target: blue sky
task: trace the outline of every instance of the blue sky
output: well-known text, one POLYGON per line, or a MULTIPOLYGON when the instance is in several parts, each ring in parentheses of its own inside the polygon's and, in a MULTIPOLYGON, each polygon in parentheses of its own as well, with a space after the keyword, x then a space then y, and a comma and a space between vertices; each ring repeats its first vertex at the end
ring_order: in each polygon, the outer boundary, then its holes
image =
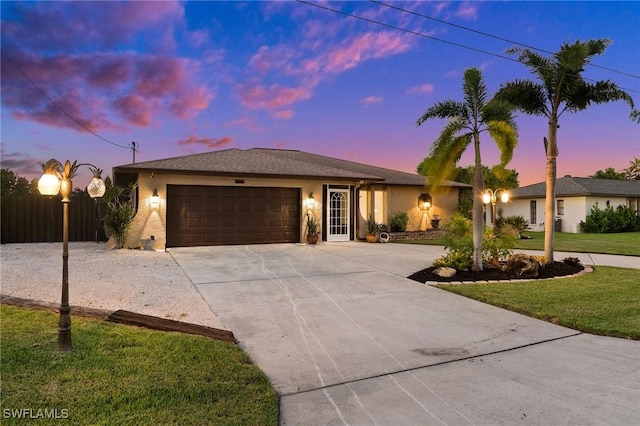
MULTIPOLYGON (((369 2, 324 2, 316 4, 491 53, 482 53, 364 21, 298 2, 1 2, 2 19, 2 166, 29 178, 39 176, 37 162, 53 158, 93 163, 106 170, 132 161, 130 141, 138 142, 137 162, 220 149, 261 147, 295 149, 412 172, 428 152, 444 123, 435 120, 416 128, 415 121, 432 103, 447 99, 461 100, 462 72, 471 65, 482 69, 491 94, 503 81, 530 77, 526 67, 501 57, 513 44, 369 2), (66 112, 53 106, 40 89, 66 112)), ((632 76, 589 66, 584 75, 591 79, 611 79, 640 101, 640 2, 451 2, 393 2, 394 6, 548 51, 556 51, 563 42, 607 37, 613 43, 594 63, 632 76)), ((606 167, 621 169, 640 154, 640 126, 628 120, 629 106, 621 102, 594 106, 586 111, 560 117, 558 175, 586 176, 606 167)), ((519 116, 520 141, 509 167, 519 171, 521 185, 544 180, 545 158, 541 140, 546 134, 545 118, 519 116)), ((493 142, 485 135, 481 147, 483 163, 490 166, 499 161, 493 142)), ((74 182, 77 187, 89 179, 86 171, 74 182)), ((471 156, 465 155, 460 165, 471 165, 471 156)))

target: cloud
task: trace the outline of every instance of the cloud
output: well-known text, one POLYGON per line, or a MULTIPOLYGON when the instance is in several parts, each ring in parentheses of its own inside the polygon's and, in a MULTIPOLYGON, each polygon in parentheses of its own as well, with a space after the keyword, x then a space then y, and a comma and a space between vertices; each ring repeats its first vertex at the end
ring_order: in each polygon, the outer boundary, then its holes
POLYGON ((477 17, 477 13, 479 6, 477 3, 466 2, 462 2, 454 13, 455 16, 462 18, 466 20, 475 20, 477 17))
POLYGON ((5 146, 3 142, 0 146, 0 162, 1 168, 13 170, 17 176, 34 177, 38 177, 43 173, 38 163, 44 160, 36 158, 21 153, 15 152, 9 153, 5 152, 5 146))
POLYGON ((285 120, 286 119, 290 119, 294 117, 295 113, 293 110, 287 109, 289 110, 272 111, 271 116, 277 119, 285 120))
POLYGON ((326 41, 326 27, 323 31, 320 25, 313 21, 304 24, 303 31, 306 36, 303 40, 296 40, 295 48, 288 45, 261 46, 249 61, 249 67, 263 74, 260 79, 254 77, 235 86, 234 92, 240 104, 249 109, 270 111, 272 117, 279 119, 287 119, 293 117, 294 111, 289 107, 296 103, 310 98, 315 88, 324 80, 354 68, 365 61, 387 57, 408 51, 413 46, 414 40, 402 34, 396 34, 388 31, 376 32, 367 32, 333 43, 326 41), (275 83, 268 84, 263 82, 269 72, 279 77, 285 76, 294 83, 288 87, 275 83))
POLYGON ((211 149, 220 148, 231 144, 233 140, 231 137, 224 137, 216 139, 212 138, 202 138, 192 135, 187 138, 179 141, 176 143, 181 146, 198 145, 211 149))
POLYGON ((288 145, 284 142, 281 141, 276 144, 277 149, 278 148, 282 148, 281 149, 286 147, 288 145))
POLYGON ((311 90, 301 87, 286 87, 276 84, 268 86, 264 86, 254 79, 236 86, 235 93, 240 103, 247 108, 252 109, 258 109, 273 110, 283 108, 299 101, 308 99, 311 95, 311 90))
POLYGON ((10 5, 10 21, 3 20, 2 36, 4 45, 6 39, 10 45, 18 45, 21 50, 38 52, 46 51, 52 54, 63 52, 79 52, 115 47, 122 44, 156 40, 163 43, 157 47, 165 51, 169 46, 164 43, 177 25, 184 21, 184 6, 178 1, 163 1, 161 2, 47 2, 43 3, 17 2, 10 5), (153 27, 153 31, 145 30, 153 27), (60 31, 63 24, 64 30, 60 31))
POLYGON ((415 86, 411 88, 406 91, 407 94, 429 94, 433 92, 435 87, 431 84, 427 83, 421 85, 415 86))
POLYGON ((244 116, 239 118, 225 122, 223 125, 226 128, 228 128, 240 126, 252 131, 263 131, 264 128, 256 124, 254 120, 248 116, 244 116))
POLYGON ((384 97, 378 96, 369 96, 360 100, 360 104, 361 103, 366 106, 370 106, 369 105, 382 103, 384 99, 384 97))
POLYGON ((197 64, 185 59, 155 55, 143 55, 127 52, 79 56, 38 57, 33 55, 13 57, 10 62, 6 57, 2 57, 2 102, 16 119, 33 121, 64 128, 81 129, 68 115, 72 116, 93 131, 108 129, 123 129, 127 126, 148 126, 165 114, 181 119, 193 117, 209 105, 215 95, 209 88, 198 86, 196 76, 197 64), (56 107, 18 71, 21 70, 61 108, 56 107), (114 117, 124 119, 121 125, 114 117))
MULTIPOLYGON (((169 55, 173 41, 172 31, 185 18, 182 4, 170 2, 81 2, 67 3, 57 2, 12 4, 11 20, 2 20, 2 103, 15 118, 63 128, 83 130, 70 116, 92 131, 107 130, 129 131, 131 126, 146 127, 160 122, 167 116, 180 119, 191 118, 207 107, 216 95, 213 91, 199 82, 200 67, 198 61, 169 55), (150 52, 136 53, 134 49, 126 49, 127 43, 146 43, 147 39, 160 40, 164 45, 161 54, 150 52), (69 22, 64 31, 60 31, 61 21, 69 22), (56 106, 39 91, 41 90, 54 101, 56 106), (34 82, 38 89, 30 83, 25 75, 34 82)), ((225 52, 213 51, 212 57, 221 58, 225 52)), ((190 36, 204 41, 204 35, 195 33, 190 36)))
POLYGON ((370 32, 360 35, 347 42, 346 45, 341 45, 334 48, 327 54, 326 70, 331 73, 340 73, 353 68, 362 62, 371 59, 381 58, 405 52, 412 46, 411 40, 403 34, 397 34, 386 31, 376 33, 370 32))

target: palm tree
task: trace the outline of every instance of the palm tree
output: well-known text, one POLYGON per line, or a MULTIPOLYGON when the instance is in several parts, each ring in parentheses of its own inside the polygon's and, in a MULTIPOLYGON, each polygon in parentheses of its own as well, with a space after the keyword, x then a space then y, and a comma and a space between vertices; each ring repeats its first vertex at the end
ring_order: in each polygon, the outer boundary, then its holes
POLYGON ((622 170, 623 175, 624 175, 626 180, 640 180, 640 158, 635 157, 634 160, 630 161, 630 164, 628 168, 622 170))
POLYGON ((577 112, 585 109, 592 103, 602 103, 623 100, 629 104, 632 110, 631 118, 635 119, 634 103, 631 97, 614 83, 608 80, 589 83, 581 75, 586 65, 590 63, 593 57, 605 51, 611 41, 604 39, 598 39, 585 42, 576 41, 574 44, 564 43, 552 57, 544 57, 530 50, 517 47, 506 51, 510 54, 518 54, 520 62, 526 65, 540 81, 516 80, 502 85, 495 98, 509 102, 526 114, 548 117, 548 137, 544 138, 546 155, 545 242, 545 257, 548 262, 553 261, 555 205, 556 159, 558 155, 557 134, 559 119, 564 112, 577 112))
POLYGON ((487 89, 480 71, 476 68, 469 68, 464 72, 463 85, 464 101, 445 100, 430 107, 417 121, 418 127, 427 120, 436 118, 449 120, 436 141, 432 144, 429 155, 422 163, 431 180, 431 187, 437 187, 443 179, 450 178, 455 171, 457 163, 468 146, 473 142, 475 157, 473 184, 473 250, 472 269, 478 271, 483 269, 482 260, 483 207, 481 199, 484 187, 480 151, 480 132, 487 131, 497 144, 501 153, 501 164, 502 169, 511 160, 517 141, 517 132, 512 113, 512 107, 506 102, 494 100, 487 102, 487 89))

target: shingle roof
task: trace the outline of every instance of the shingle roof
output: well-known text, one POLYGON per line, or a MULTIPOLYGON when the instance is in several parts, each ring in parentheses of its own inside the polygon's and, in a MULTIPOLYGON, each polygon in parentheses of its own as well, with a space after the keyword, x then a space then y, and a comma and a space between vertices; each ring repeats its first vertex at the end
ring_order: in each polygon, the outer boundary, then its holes
MULTIPOLYGON (((597 196, 615 196, 640 197, 640 180, 627 181, 619 180, 588 178, 566 176, 556 180, 556 197, 560 196, 564 197, 569 196, 584 196, 588 195, 597 196)), ((512 198, 536 198, 545 197, 546 191, 545 182, 534 184, 514 189, 509 191, 512 198)))
MULTIPOLYGON (((426 182, 424 176, 308 153, 302 151, 255 148, 246 150, 236 149, 230 149, 130 164, 115 167, 113 172, 137 172, 141 171, 195 173, 218 175, 257 175, 270 176, 349 179, 354 180, 363 180, 394 185, 424 186, 426 182)), ((470 185, 449 181, 444 181, 443 186, 470 187, 470 185)))

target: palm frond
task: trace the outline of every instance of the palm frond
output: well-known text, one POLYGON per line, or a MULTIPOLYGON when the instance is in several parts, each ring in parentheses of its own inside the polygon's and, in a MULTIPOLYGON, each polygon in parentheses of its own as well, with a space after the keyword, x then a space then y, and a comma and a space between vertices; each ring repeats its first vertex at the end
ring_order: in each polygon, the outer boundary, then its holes
POLYGON ((484 106, 481 112, 481 119, 482 123, 487 123, 493 121, 503 121, 509 124, 517 133, 517 125, 514 118, 514 111, 515 107, 510 103, 499 99, 494 98, 484 106))
POLYGON ((509 122, 505 121, 494 120, 487 123, 487 129, 490 135, 495 142, 499 149, 501 154, 500 166, 505 167, 512 159, 514 150, 518 143, 516 130, 509 122))
POLYGON ((479 115, 481 109, 486 102, 487 94, 487 89, 483 79, 481 71, 477 68, 471 67, 464 71, 463 88, 465 103, 473 111, 474 117, 479 115))
POLYGON ((460 158, 472 140, 470 132, 449 140, 449 144, 443 145, 441 149, 432 153, 429 157, 425 159, 424 165, 429 179, 429 184, 433 187, 438 187, 443 180, 453 178, 456 170, 456 166, 460 158))
POLYGON ((424 114, 417 120, 416 125, 419 126, 423 124, 426 120, 435 118, 442 119, 449 119, 462 116, 465 108, 463 103, 451 100, 446 100, 435 104, 426 110, 424 114))
POLYGON ((512 105, 517 109, 527 114, 542 116, 549 115, 546 106, 547 98, 545 88, 541 85, 529 80, 514 80, 514 81, 503 84, 494 97, 494 100, 507 102, 512 105))

